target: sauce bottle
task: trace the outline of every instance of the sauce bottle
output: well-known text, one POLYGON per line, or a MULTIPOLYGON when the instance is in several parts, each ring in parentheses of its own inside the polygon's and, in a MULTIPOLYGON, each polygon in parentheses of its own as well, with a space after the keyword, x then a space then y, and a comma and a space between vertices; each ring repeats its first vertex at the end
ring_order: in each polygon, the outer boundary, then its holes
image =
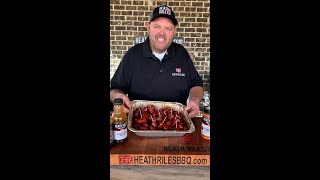
POLYGON ((113 130, 111 117, 110 115, 110 149, 112 147, 114 139, 113 132, 113 130))
POLYGON ((206 140, 209 140, 210 142, 210 106, 206 106, 208 107, 205 107, 203 117, 201 128, 201 137, 206 140))
POLYGON ((119 143, 127 141, 128 137, 127 136, 127 130, 128 132, 127 125, 128 124, 127 121, 128 119, 126 114, 124 111, 123 99, 121 98, 116 98, 113 103, 114 105, 113 109, 113 113, 111 117, 113 134, 114 142, 115 143, 119 143))

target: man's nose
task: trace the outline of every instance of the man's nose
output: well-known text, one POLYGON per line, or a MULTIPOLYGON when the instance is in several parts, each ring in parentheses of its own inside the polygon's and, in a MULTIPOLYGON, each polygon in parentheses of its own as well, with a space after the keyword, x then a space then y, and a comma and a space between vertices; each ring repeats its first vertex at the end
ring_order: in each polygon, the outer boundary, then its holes
POLYGON ((161 34, 164 34, 165 30, 165 28, 161 28, 160 31, 161 34))

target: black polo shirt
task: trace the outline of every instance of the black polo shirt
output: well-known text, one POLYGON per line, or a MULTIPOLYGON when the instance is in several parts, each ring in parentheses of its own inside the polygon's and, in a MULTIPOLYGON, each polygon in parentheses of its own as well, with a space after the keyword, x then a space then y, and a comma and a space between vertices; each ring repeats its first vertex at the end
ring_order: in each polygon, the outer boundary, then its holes
POLYGON ((202 78, 200 77, 193 64, 188 53, 184 47, 179 44, 173 42, 167 51, 162 61, 153 55, 149 43, 149 38, 144 42, 136 45, 130 48, 121 61, 111 81, 111 89, 118 89, 127 94, 130 100, 145 100, 156 101, 179 102, 185 105, 191 88, 195 86, 203 86, 202 78))

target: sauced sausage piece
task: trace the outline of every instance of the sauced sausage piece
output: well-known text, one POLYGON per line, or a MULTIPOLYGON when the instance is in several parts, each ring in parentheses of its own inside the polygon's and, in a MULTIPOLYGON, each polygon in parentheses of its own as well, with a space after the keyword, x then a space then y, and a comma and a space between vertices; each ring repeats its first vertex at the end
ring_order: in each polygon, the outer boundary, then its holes
POLYGON ((152 104, 145 107, 138 108, 133 111, 134 115, 134 123, 133 127, 136 129, 143 130, 185 130, 189 129, 184 124, 182 120, 183 116, 182 113, 176 112, 173 108, 169 107, 165 107, 160 109, 156 109, 154 105, 153 106, 152 104))

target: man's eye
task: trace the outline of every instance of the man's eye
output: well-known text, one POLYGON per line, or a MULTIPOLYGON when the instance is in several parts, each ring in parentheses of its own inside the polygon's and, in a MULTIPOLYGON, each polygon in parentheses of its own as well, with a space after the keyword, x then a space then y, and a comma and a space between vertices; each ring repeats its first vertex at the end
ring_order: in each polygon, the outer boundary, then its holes
POLYGON ((172 31, 174 29, 172 28, 167 28, 167 30, 172 31))

